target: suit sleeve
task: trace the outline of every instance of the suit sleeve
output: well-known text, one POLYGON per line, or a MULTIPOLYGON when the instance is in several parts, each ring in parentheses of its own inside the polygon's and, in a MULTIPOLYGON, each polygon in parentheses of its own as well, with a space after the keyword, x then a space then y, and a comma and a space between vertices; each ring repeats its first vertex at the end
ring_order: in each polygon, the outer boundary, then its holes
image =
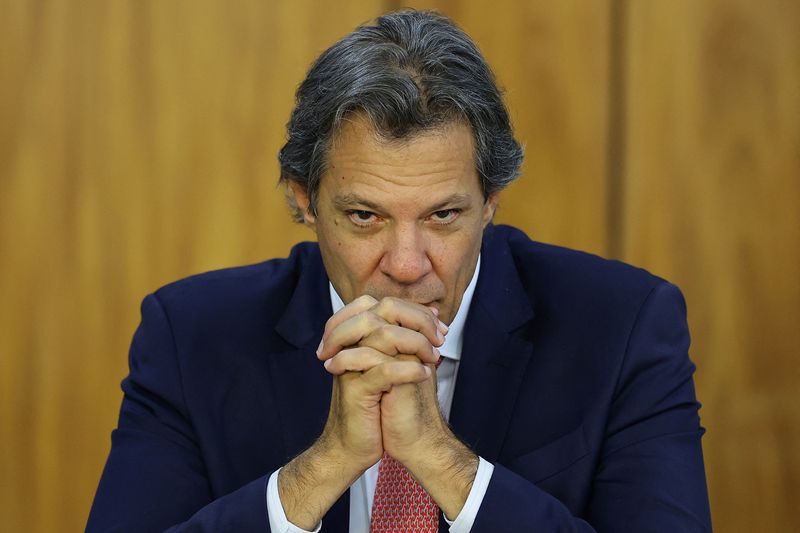
POLYGON ((112 446, 98 488, 87 525, 87 532, 114 531, 269 531, 266 504, 266 485, 269 473, 220 498, 213 499, 209 482, 184 399, 174 341, 168 319, 156 295, 149 295, 142 303, 142 321, 133 338, 129 357, 130 374, 121 384, 124 394, 117 428, 112 433, 112 446))
POLYGON ((689 338, 684 299, 675 285, 663 283, 651 291, 643 304, 632 329, 611 404, 602 447, 591 488, 588 506, 580 518, 572 515, 562 503, 527 480, 501 465, 496 466, 472 531, 476 533, 544 531, 575 532, 615 532, 626 531, 673 532, 712 531, 701 445, 702 433, 692 377, 695 368, 688 357, 689 338))

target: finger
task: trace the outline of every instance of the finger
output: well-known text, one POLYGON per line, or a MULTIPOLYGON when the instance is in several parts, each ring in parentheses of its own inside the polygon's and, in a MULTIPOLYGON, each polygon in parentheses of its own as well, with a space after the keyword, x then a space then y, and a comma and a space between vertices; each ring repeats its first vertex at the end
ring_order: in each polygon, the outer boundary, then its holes
POLYGON ((358 382, 366 394, 372 394, 389 391, 394 386, 422 382, 431 377, 431 370, 426 366, 418 362, 410 361, 393 360, 378 365, 363 374, 358 382))
POLYGON ((441 322, 431 308, 423 305, 392 297, 385 297, 371 309, 388 322, 422 333, 433 346, 441 346, 444 342, 444 336, 448 330, 447 326, 441 322))
MULTIPOLYGON (((438 385, 437 376, 437 368, 436 364, 426 364, 426 367, 429 368, 433 377, 432 381, 433 389, 433 397, 436 398, 437 396, 438 385)), ((396 356, 395 355, 395 359, 401 361, 408 361, 419 362, 419 359, 413 355, 400 354, 396 356)))
POLYGON ((338 375, 348 372, 365 372, 382 363, 392 360, 392 357, 374 349, 367 347, 358 347, 344 350, 324 362, 324 366, 328 372, 334 375, 338 375))
POLYGON ((326 360, 338 353, 341 350, 345 348, 358 345, 362 339, 368 336, 375 330, 387 324, 381 317, 370 311, 363 311, 343 321, 323 338, 323 342, 318 350, 317 355, 320 360, 326 360))
POLYGON ((326 340, 327 335, 343 322, 358 314, 363 312, 373 307, 377 304, 377 300, 371 296, 367 295, 362 295, 346 305, 327 320, 322 338, 317 353, 319 354, 326 340))
POLYGON ((331 332, 318 356, 322 360, 328 360, 336 355, 339 351, 355 345, 373 348, 390 356, 401 353, 415 355, 424 363, 435 363, 439 360, 440 354, 438 349, 434 347, 422 333, 400 326, 387 323, 375 313, 369 311, 352 317, 331 332))
POLYGON ((433 346, 422 333, 393 324, 385 324, 373 330, 369 335, 362 338, 358 345, 373 348, 388 355, 407 354, 415 356, 424 363, 436 363, 440 356, 439 350, 433 346))

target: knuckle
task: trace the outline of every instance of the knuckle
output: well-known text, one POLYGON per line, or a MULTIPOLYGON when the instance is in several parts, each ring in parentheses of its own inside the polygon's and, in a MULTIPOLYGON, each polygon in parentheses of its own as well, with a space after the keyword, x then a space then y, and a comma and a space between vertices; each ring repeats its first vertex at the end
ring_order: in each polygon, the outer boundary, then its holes
POLYGON ((384 297, 379 302, 376 307, 376 312, 383 316, 387 314, 392 312, 392 310, 396 308, 397 304, 395 298, 391 297, 384 297))
POLYGON ((380 333, 383 327, 388 323, 376 314, 370 311, 371 312, 365 312, 362 320, 359 325, 364 337, 378 333, 380 333))
POLYGON ((385 362, 380 365, 382 378, 386 380, 390 379, 395 372, 395 362, 389 361, 390 362, 385 362))
POLYGON ((376 361, 376 354, 371 348, 367 347, 359 347, 357 350, 358 360, 363 367, 370 367, 374 365, 376 361))
POLYGON ((385 323, 378 327, 375 331, 377 337, 382 340, 388 339, 393 337, 395 333, 395 328, 391 324, 385 323))
POLYGON ((356 299, 356 301, 359 307, 368 308, 372 307, 378 302, 375 298, 367 294, 365 294, 356 299))
POLYGON ((332 328, 334 323, 334 319, 336 318, 336 314, 335 314, 329 318, 326 322, 325 324, 323 336, 331 331, 332 328))
POLYGON ((408 301, 398 297, 389 296, 383 299, 382 301, 385 311, 388 315, 393 317, 408 314, 409 305, 408 301))
POLYGON ((366 329, 372 326, 374 321, 372 315, 372 313, 368 312, 362 312, 357 315, 356 320, 356 326, 360 329, 366 329))

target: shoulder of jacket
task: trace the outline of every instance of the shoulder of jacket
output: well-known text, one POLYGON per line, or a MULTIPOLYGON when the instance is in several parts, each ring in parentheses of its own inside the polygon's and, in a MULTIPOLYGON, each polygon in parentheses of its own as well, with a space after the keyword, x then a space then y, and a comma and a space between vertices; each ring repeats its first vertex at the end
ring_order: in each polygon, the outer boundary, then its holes
POLYGON ((267 298, 273 293, 282 293, 294 287, 297 279, 304 266, 313 261, 321 261, 318 244, 310 242, 304 242, 294 246, 287 258, 276 258, 253 264, 219 269, 193 275, 168 283, 154 292, 157 297, 166 307, 176 306, 199 305, 209 302, 219 303, 256 297, 260 299, 267 298))
POLYGON ((646 270, 618 260, 608 259, 595 254, 552 244, 543 243, 531 239, 522 231, 509 226, 496 226, 496 234, 491 238, 500 238, 506 242, 523 283, 537 286, 558 287, 565 287, 582 292, 587 295, 607 292, 648 293, 656 286, 668 282, 646 270))

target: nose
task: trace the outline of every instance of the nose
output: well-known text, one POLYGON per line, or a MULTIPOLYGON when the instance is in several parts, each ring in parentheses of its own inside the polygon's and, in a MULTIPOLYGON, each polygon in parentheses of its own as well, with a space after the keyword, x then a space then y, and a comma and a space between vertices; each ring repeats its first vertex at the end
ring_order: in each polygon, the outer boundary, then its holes
POLYGON ((424 278, 432 269, 432 264, 428 255, 428 240, 422 229, 415 224, 404 224, 393 228, 384 254, 380 263, 380 268, 383 273, 398 284, 410 285, 424 278))

